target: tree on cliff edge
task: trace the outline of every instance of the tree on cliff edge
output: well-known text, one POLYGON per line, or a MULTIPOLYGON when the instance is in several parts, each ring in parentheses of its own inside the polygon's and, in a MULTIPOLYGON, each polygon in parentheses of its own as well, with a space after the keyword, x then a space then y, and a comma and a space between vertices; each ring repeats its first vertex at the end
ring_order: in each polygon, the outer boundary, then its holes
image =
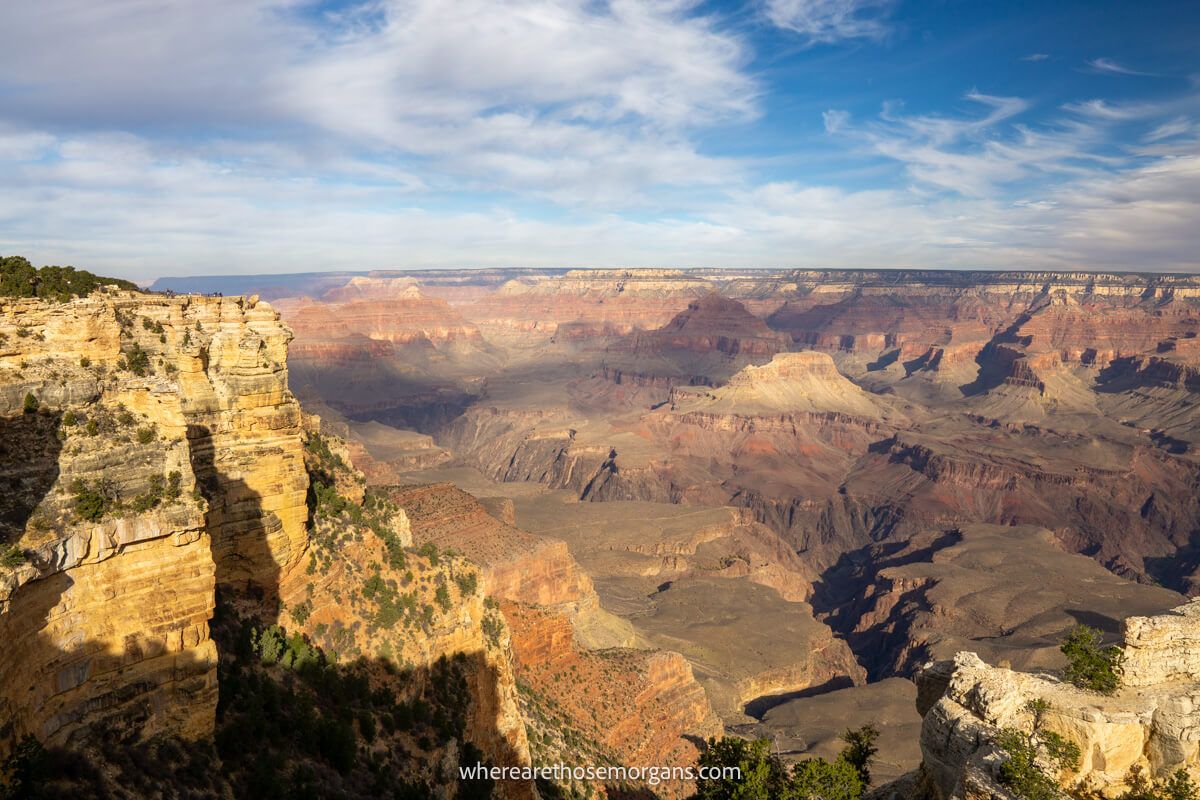
POLYGON ((855 731, 847 731, 842 738, 850 745, 832 762, 817 758, 802 761, 789 770, 779 758, 770 753, 770 742, 764 739, 749 741, 731 737, 709 740, 707 749, 699 759, 699 766, 717 770, 734 767, 740 777, 726 776, 700 778, 693 800, 860 800, 866 786, 859 773, 866 772, 875 749, 873 743, 878 733, 871 725, 855 731))
POLYGON ((1102 646, 1102 635, 1100 631, 1085 625, 1078 625, 1067 634, 1060 644, 1060 650, 1067 657, 1068 665, 1065 671, 1065 678, 1075 686, 1111 695, 1120 687, 1123 668, 1124 654, 1121 648, 1115 645, 1102 646))

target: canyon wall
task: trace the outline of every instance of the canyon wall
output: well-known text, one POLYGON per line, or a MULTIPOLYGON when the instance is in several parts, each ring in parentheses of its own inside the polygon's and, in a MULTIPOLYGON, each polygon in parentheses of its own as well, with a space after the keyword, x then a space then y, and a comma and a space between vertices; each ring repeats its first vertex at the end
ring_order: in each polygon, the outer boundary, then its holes
POLYGON ((196 737, 211 732, 216 704, 216 650, 208 630, 217 582, 239 582, 275 592, 279 573, 295 564, 306 545, 306 478, 301 455, 298 406, 286 389, 286 347, 290 334, 270 308, 251 299, 153 298, 126 292, 106 292, 62 305, 22 299, 0 305, 0 413, 4 419, 5 541, 23 551, 22 564, 0 576, 0 637, 13 644, 0 655, 2 688, 0 746, 8 747, 25 733, 58 744, 96 724, 196 737))
MULTIPOLYGON (((504 618, 487 604, 474 567, 459 559, 402 555, 412 539, 403 510, 372 504, 344 449, 323 442, 287 387, 287 347, 292 334, 268 305, 251 298, 169 297, 105 290, 62 304, 30 300, 0 301, 0 457, 0 641, 0 758, 28 735, 49 747, 84 748, 96 744, 99 729, 123 740, 209 740, 220 731, 218 670, 244 669, 238 625, 280 625, 323 650, 332 665, 357 653, 381 659, 373 683, 386 688, 392 703, 444 694, 437 676, 448 674, 461 683, 462 729, 412 774, 422 780, 469 741, 492 764, 529 763, 504 618), (404 635, 396 636, 394 601, 364 604, 364 586, 411 585, 404 635), (337 470, 337 481, 310 489, 310 474, 325 480, 337 470), (315 452, 330 455, 338 469, 313 462, 315 452)), ((502 786, 503 797, 531 797, 530 785, 502 786)))

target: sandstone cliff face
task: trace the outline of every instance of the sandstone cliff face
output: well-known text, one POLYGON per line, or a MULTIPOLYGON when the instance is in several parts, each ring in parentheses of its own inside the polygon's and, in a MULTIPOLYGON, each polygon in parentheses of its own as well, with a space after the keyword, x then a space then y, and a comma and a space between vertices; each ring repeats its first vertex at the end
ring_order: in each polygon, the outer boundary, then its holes
MULTIPOLYGON (((414 543, 462 553, 481 567, 482 587, 499 601, 512 638, 513 675, 521 688, 521 704, 534 742, 532 754, 536 763, 600 763, 604 760, 636 765, 667 764, 681 766, 693 763, 698 753, 686 737, 715 735, 720 729, 704 691, 679 653, 611 647, 635 639, 631 627, 602 609, 590 579, 569 552, 564 541, 528 533, 489 514, 480 501, 452 485, 443 483, 382 489, 411 519, 414 543)), ((513 504, 490 503, 514 518, 513 504)))
MULTIPOLYGON (((390 666, 376 671, 375 678, 395 703, 413 703, 430 690, 437 677, 429 668, 440 663, 459 661, 468 692, 459 701, 468 705, 463 738, 478 748, 489 763, 507 766, 527 765, 530 761, 525 723, 518 706, 509 627, 486 593, 475 566, 458 556, 407 553, 399 566, 381 538, 341 517, 319 517, 314 530, 313 567, 283 586, 286 611, 282 618, 290 631, 303 632, 310 640, 343 662, 365 657, 390 666), (375 594, 367 587, 382 587, 375 594)), ((402 768, 434 786, 454 787, 455 777, 436 778, 437 767, 445 758, 454 761, 456 741, 444 747, 424 747, 428 754, 402 768)), ((412 537, 404 511, 388 511, 398 544, 412 545, 412 537)), ((498 798, 532 798, 530 786, 508 782, 497 789, 498 798)))
MULTIPOLYGON (((149 736, 206 740, 214 735, 218 692, 218 649, 209 628, 218 596, 229 613, 270 623, 277 619, 336 658, 354 653, 377 656, 392 665, 379 671, 385 684, 399 664, 416 676, 438 674, 443 663, 464 680, 465 740, 474 743, 493 764, 529 763, 524 726, 517 707, 507 628, 500 613, 487 605, 475 568, 460 559, 409 557, 407 572, 384 569, 374 586, 413 585, 404 605, 422 621, 398 638, 380 621, 394 618, 396 605, 357 612, 348 598, 362 598, 367 565, 397 562, 413 538, 403 511, 374 505, 369 530, 351 508, 372 502, 341 444, 324 442, 316 449, 341 466, 316 503, 350 515, 339 528, 330 517, 309 518, 309 432, 287 386, 286 351, 291 334, 271 308, 253 298, 165 297, 103 291, 63 305, 21 300, 0 305, 0 544, 17 546, 21 563, 0 573, 0 756, 28 733, 49 746, 94 744, 98 725, 132 741, 149 736), (329 549, 338 536, 358 532, 339 549, 329 549)), ((395 701, 430 690, 419 682, 392 686, 395 701)), ((531 787, 513 783, 505 796, 530 797, 531 787)))
POLYGON ((609 345, 606 354, 606 369, 621 376, 624 381, 635 375, 645 382, 663 378, 676 382, 706 385, 722 381, 743 364, 761 362, 786 349, 790 342, 785 335, 771 330, 740 303, 713 293, 692 302, 662 327, 628 336, 609 345))
POLYGON ((563 325, 565 338, 574 338, 590 329, 625 334, 637 329, 648 330, 665 324, 691 301, 712 292, 712 283, 680 270, 574 270, 561 275, 544 275, 516 278, 505 283, 496 292, 461 307, 464 316, 476 323, 489 339, 519 347, 531 340, 543 342, 556 335, 563 325))
POLYGON ((0 637, 18 644, 0 654, 0 674, 6 675, 0 699, 0 747, 27 733, 60 744, 100 721, 145 734, 160 732, 195 737, 211 732, 216 702, 215 647, 208 632, 216 582, 252 582, 269 589, 304 550, 307 482, 300 453, 298 406, 286 390, 286 345, 290 335, 270 308, 251 299, 164 298, 111 291, 61 305, 25 300, 0 306, 0 380, 6 438, 3 481, 11 506, 5 516, 5 538, 25 550, 26 563, 0 577, 0 637), (103 505, 80 517, 78 497, 84 488, 103 505), (21 414, 26 394, 39 398, 39 414, 21 414), (31 463, 20 454, 38 453, 31 463))
POLYGON ((1079 770, 1063 779, 1113 797, 1126 789, 1131 768, 1138 767, 1152 778, 1167 777, 1179 769, 1199 773, 1200 683, 1194 647, 1200 615, 1195 601, 1163 616, 1129 618, 1124 628, 1131 658, 1125 672, 1126 685, 1111 698, 1074 688, 1048 676, 1026 674, 989 666, 972 653, 960 653, 952 661, 928 666, 919 680, 918 708, 925 714, 921 738, 924 769, 935 797, 1008 796, 993 783, 1000 757, 993 742, 1000 728, 1028 729, 1031 723, 1025 703, 1036 698, 1050 703, 1043 727, 1078 745, 1082 754, 1079 770))

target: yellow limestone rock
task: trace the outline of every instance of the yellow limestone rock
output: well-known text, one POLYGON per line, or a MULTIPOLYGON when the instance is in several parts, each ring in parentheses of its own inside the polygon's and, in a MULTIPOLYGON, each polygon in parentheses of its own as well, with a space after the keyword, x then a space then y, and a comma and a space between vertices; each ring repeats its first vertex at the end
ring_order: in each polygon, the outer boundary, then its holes
POLYGON ((216 583, 254 583, 269 593, 305 551, 306 485, 298 405, 286 387, 286 348, 291 334, 268 305, 238 298, 165 297, 105 290, 65 304, 23 299, 0 303, 0 421, 6 453, 0 461, 0 491, 5 497, 3 541, 17 544, 27 554, 24 565, 0 572, 0 756, 25 734, 60 744, 99 722, 147 735, 162 732, 195 738, 212 732, 217 698, 215 645, 208 634, 216 583), (102 488, 122 503, 121 510, 89 522, 73 509, 75 482, 102 488), (140 511, 136 500, 173 477, 173 494, 140 511), (38 414, 23 414, 23 398, 31 394, 40 401, 38 414))
POLYGON ((977 789, 992 783, 1001 759, 993 740, 1002 728, 1030 729, 1031 719, 1025 704, 1038 698, 1050 704, 1043 726, 1080 746, 1081 758, 1078 772, 1065 778, 1113 798, 1126 790, 1131 768, 1140 767, 1153 779, 1168 777, 1180 768, 1200 776, 1200 601, 1194 601, 1162 615, 1126 619, 1124 633, 1126 658, 1122 689, 1110 697, 1076 688, 1051 675, 1035 675, 989 666, 973 653, 959 653, 952 661, 927 665, 919 679, 919 709, 925 713, 921 739, 924 771, 937 800, 981 796, 977 789))

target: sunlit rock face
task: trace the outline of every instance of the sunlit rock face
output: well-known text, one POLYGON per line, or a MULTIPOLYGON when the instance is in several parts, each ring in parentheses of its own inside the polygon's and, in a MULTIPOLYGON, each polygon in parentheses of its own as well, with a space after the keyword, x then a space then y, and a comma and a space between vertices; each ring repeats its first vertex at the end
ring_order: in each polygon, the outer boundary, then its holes
POLYGON ((277 594, 280 575, 295 566, 306 546, 306 490, 298 405, 286 387, 286 349, 291 334, 270 307, 251 298, 152 297, 124 292, 102 292, 63 305, 22 299, 0 306, 0 380, 4 435, 4 539, 26 551, 25 564, 0 572, 0 637, 10 644, 0 652, 2 740, 4 744, 30 733, 49 743, 62 743, 100 723, 142 734, 164 733, 195 737, 211 734, 217 698, 215 646, 208 633, 218 583, 277 594), (106 514, 80 515, 78 488, 94 489, 116 508, 106 514), (37 397, 38 411, 26 414, 25 396, 37 397))
POLYGON ((1122 686, 1112 698, 1076 688, 1049 676, 1028 674, 987 665, 973 653, 961 652, 950 662, 930 663, 919 677, 918 707, 924 715, 922 734, 923 768, 936 798, 987 796, 980 787, 995 786, 997 760, 995 738, 1001 728, 1028 730, 1032 723, 1027 705, 1033 699, 1050 703, 1043 727, 1078 745, 1082 755, 1078 769, 1063 779, 1098 791, 1104 796, 1116 796, 1127 789, 1131 770, 1138 768, 1153 779, 1164 778, 1183 768, 1195 775, 1200 771, 1200 740, 1195 733, 1200 724, 1200 672, 1196 644, 1200 631, 1200 601, 1193 601, 1166 614, 1126 619, 1123 631, 1127 656, 1122 686))

